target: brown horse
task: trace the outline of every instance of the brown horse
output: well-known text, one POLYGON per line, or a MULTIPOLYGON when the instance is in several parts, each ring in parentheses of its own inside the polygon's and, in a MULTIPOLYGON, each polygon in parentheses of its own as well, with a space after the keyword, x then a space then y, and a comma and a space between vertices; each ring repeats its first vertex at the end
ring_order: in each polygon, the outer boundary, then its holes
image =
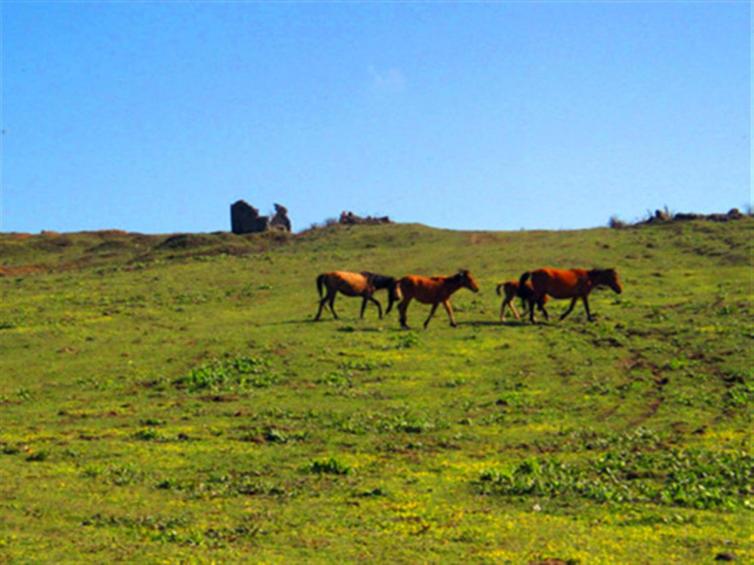
POLYGON ((334 309, 335 296, 339 292, 347 296, 363 298, 359 317, 363 319, 368 300, 372 302, 377 306, 380 320, 383 316, 381 304, 373 296, 375 291, 382 288, 387 288, 389 295, 389 304, 387 312, 392 308, 393 302, 397 300, 396 281, 390 277, 366 272, 360 273, 341 271, 320 274, 316 280, 317 287, 320 298, 319 307, 315 320, 319 320, 325 304, 329 306, 334 318, 339 319, 334 309), (323 297, 323 289, 327 290, 323 297))
MULTIPOLYGON (((520 296, 523 308, 525 313, 528 299, 531 298, 533 291, 530 280, 526 283, 521 291, 518 290, 521 288, 518 281, 513 280, 498 284, 496 288, 496 292, 498 296, 502 296, 501 289, 504 293, 504 299, 501 304, 500 313, 500 322, 504 321, 506 306, 510 308, 517 321, 521 319, 513 301, 518 296, 520 296)), ((538 308, 547 316, 544 306, 548 299, 545 294, 537 304, 538 308)))
MULTIPOLYGON (((542 299, 547 295, 557 299, 572 298, 571 303, 567 310, 561 315, 560 320, 564 319, 573 309, 578 299, 582 300, 587 314, 588 320, 593 322, 593 317, 589 309, 588 296, 593 289, 599 286, 607 286, 620 295, 622 287, 618 274, 615 269, 568 269, 543 268, 534 271, 523 273, 519 280, 520 290, 530 280, 532 291, 528 300, 530 308, 530 320, 534 323, 534 303, 542 299)), ((549 319, 546 311, 542 307, 543 314, 549 319)))
POLYGON ((427 277, 415 275, 408 275, 398 280, 398 285, 402 300, 398 307, 400 314, 401 328, 408 329, 406 314, 410 302, 414 298, 423 304, 433 304, 429 315, 424 324, 424 328, 426 329, 439 304, 442 303, 449 317, 451 327, 457 327, 449 299, 452 294, 461 288, 466 288, 476 293, 479 288, 474 278, 468 270, 460 270, 457 274, 450 276, 427 277))

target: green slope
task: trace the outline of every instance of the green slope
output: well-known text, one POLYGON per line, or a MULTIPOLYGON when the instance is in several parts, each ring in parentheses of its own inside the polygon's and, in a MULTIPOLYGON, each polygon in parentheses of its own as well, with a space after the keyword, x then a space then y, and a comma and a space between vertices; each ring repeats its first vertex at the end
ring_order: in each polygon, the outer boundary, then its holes
MULTIPOLYGON (((334 227, 293 236, 210 234, 154 236, 110 232, 32 236, 0 234, 0 438, 0 561, 40 561, 334 561, 338 560, 530 562, 549 558, 584 563, 710 562, 720 553, 751 561, 752 453, 749 434, 752 385, 752 236, 754 220, 724 223, 692 222, 618 230, 599 229, 563 232, 453 232, 412 225, 334 227), (459 327, 453 330, 440 310, 427 331, 399 331, 396 312, 380 322, 373 307, 358 321, 359 300, 338 298, 339 321, 311 322, 317 303, 314 276, 326 270, 370 270, 397 275, 451 273, 460 267, 472 270, 483 290, 476 295, 460 290, 453 300, 459 327), (500 300, 493 291, 496 283, 542 265, 618 268, 625 293, 595 292, 591 303, 599 321, 588 324, 580 305, 566 322, 536 325, 497 322, 500 300)), ((408 322, 419 329, 428 309, 412 303, 408 322)), ((551 314, 566 308, 567 302, 551 302, 551 314)))

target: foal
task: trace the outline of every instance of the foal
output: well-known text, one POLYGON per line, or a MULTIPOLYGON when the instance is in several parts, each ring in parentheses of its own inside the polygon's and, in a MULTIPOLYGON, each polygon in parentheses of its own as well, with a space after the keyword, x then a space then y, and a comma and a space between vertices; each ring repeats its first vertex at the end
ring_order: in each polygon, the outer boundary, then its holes
MULTIPOLYGON (((505 317, 505 312, 506 306, 510 308, 517 321, 521 319, 513 301, 518 295, 521 299, 522 307, 525 313, 527 302, 532 295, 533 289, 529 280, 522 288, 517 280, 499 283, 496 288, 496 292, 498 296, 502 296, 501 289, 504 291, 504 299, 501 304, 500 313, 500 321, 503 322, 505 317)), ((547 311, 543 308, 548 299, 545 294, 537 304, 538 308, 547 316, 547 311)))
MULTIPOLYGON (((622 286, 616 269, 568 269, 543 268, 530 272, 523 273, 518 281, 521 288, 531 278, 532 293, 528 300, 530 308, 530 320, 534 323, 534 303, 542 299, 547 295, 560 299, 571 298, 571 303, 567 310, 561 315, 560 321, 570 314, 579 298, 583 301, 588 320, 593 322, 593 317, 589 309, 588 296, 593 289, 599 286, 607 286, 620 295, 622 291, 622 286)), ((543 310, 547 318, 547 313, 543 310)))
POLYGON ((402 300, 398 307, 400 314, 400 323, 402 328, 408 329, 406 312, 411 300, 415 299, 424 304, 433 304, 429 315, 424 324, 424 328, 426 329, 439 304, 442 303, 448 315, 452 328, 457 326, 449 299, 452 294, 461 288, 466 288, 476 293, 479 288, 474 278, 468 270, 460 270, 457 274, 450 276, 427 277, 415 275, 408 275, 398 280, 398 286, 402 300))

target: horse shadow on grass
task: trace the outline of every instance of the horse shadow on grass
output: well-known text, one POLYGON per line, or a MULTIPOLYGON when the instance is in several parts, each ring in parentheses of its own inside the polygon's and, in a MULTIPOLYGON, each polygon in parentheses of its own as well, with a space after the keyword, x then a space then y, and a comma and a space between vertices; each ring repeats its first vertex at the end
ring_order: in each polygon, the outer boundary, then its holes
POLYGON ((458 322, 458 326, 481 327, 501 327, 519 328, 532 325, 522 321, 505 321, 501 322, 496 320, 473 320, 469 321, 464 321, 458 322))
MULTIPOLYGON (((334 325, 339 324, 335 331, 346 333, 357 332, 381 332, 393 330, 398 331, 402 330, 397 326, 394 327, 390 325, 383 327, 370 325, 366 321, 362 327, 359 320, 351 322, 347 320, 315 320, 312 318, 298 318, 264 323, 258 325, 263 326, 290 325, 321 325, 324 327, 331 327, 334 325)), ((458 321, 458 327, 496 327, 519 328, 533 325, 529 323, 521 321, 504 321, 504 322, 489 320, 458 321)), ((551 325, 549 323, 537 322, 535 326, 551 325)), ((421 329, 421 323, 417 327, 411 329, 421 329)))
MULTIPOLYGON (((262 326, 293 325, 321 325, 326 328, 337 324, 335 331, 346 333, 379 333, 392 330, 401 331, 400 327, 391 325, 388 320, 387 326, 379 326, 371 325, 370 321, 364 320, 332 319, 316 320, 312 317, 296 318, 258 324, 262 326)), ((470 320, 457 322, 459 327, 495 327, 516 328, 546 326, 552 326, 551 322, 538 321, 534 325, 527 321, 508 320, 501 322, 497 320, 470 320)), ((421 329, 421 325, 412 329, 421 329)))
POLYGON ((357 332, 370 333, 379 333, 393 330, 398 331, 399 327, 383 327, 371 325, 369 321, 361 321, 357 320, 351 321, 342 319, 336 320, 317 320, 308 317, 306 318, 298 318, 261 323, 258 325, 264 327, 268 326, 291 325, 320 325, 331 328, 337 324, 335 331, 346 333, 353 333, 357 332))

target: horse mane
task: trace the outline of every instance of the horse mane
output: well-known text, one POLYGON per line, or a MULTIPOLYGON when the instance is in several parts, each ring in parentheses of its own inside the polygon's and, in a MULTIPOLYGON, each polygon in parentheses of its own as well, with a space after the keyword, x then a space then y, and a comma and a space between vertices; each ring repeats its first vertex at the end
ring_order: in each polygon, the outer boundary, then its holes
POLYGON ((460 280, 466 277, 467 277, 469 272, 465 270, 460 270, 460 271, 452 275, 443 277, 437 277, 438 279, 451 280, 455 281, 460 280))

